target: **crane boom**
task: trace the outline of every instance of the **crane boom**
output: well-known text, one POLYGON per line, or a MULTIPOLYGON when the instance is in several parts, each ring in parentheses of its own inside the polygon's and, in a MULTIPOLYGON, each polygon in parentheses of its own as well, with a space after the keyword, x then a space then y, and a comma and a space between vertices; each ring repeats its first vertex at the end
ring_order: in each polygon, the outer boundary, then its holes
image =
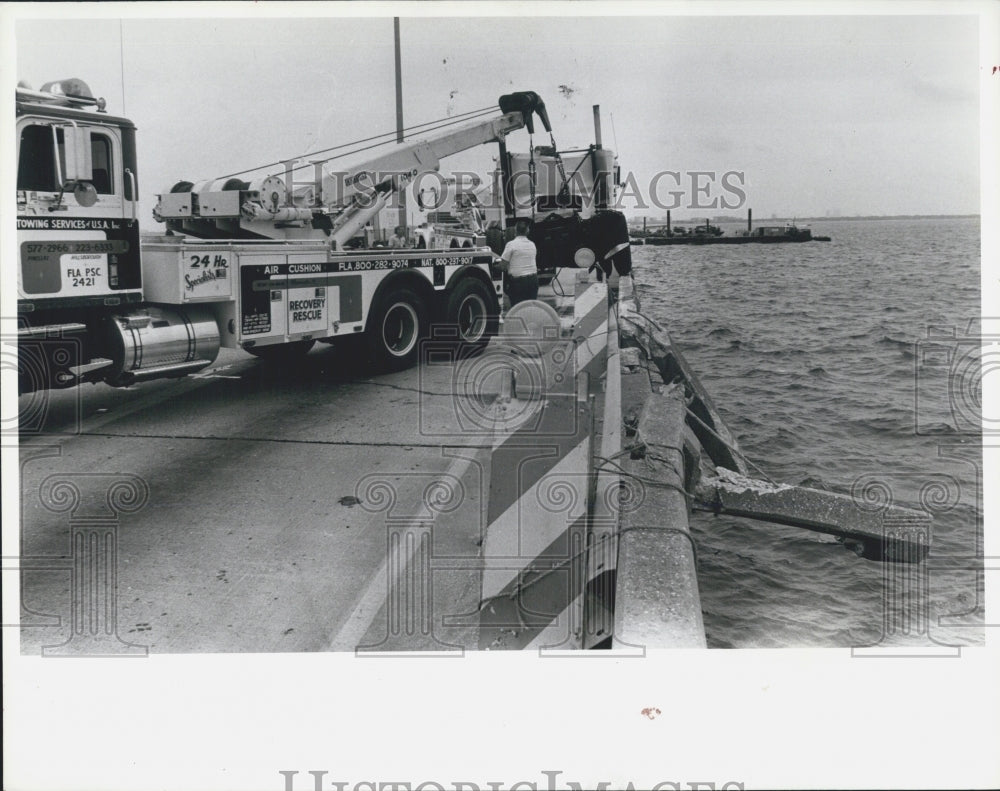
POLYGON ((340 244, 351 238, 385 207, 393 195, 424 174, 439 171, 441 159, 484 144, 503 141, 508 134, 526 126, 521 113, 513 112, 496 119, 470 124, 435 137, 399 146, 389 153, 354 166, 345 171, 323 174, 321 201, 332 210, 344 207, 334 221, 332 240, 340 244))
POLYGON ((525 126, 522 115, 516 111, 497 118, 469 124, 436 136, 398 145, 392 151, 359 163, 353 164, 333 175, 325 174, 322 200, 331 206, 342 205, 364 185, 364 192, 384 185, 386 181, 394 177, 410 180, 424 173, 439 170, 441 159, 484 144, 503 141, 508 134, 525 126))
POLYGON ((339 246, 351 238, 385 207, 391 197, 421 175, 439 170, 441 159, 487 143, 502 143, 508 134, 526 127, 533 133, 533 113, 537 113, 546 129, 550 128, 544 104, 535 92, 520 92, 500 97, 501 116, 469 123, 425 138, 397 145, 392 150, 333 171, 328 167, 329 160, 310 160, 315 172, 312 181, 295 181, 294 172, 302 167, 298 158, 285 161, 285 173, 245 182, 236 179, 180 182, 160 196, 153 215, 176 231, 202 238, 230 237, 284 239, 325 239, 339 246))

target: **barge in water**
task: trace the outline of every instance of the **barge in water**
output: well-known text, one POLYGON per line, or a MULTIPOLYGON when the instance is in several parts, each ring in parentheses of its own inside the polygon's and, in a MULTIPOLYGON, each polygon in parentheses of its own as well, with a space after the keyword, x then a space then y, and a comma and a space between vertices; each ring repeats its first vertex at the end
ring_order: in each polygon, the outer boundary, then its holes
POLYGON ((632 244, 657 245, 745 244, 750 243, 781 243, 819 241, 832 241, 829 236, 813 235, 809 228, 801 228, 792 223, 781 225, 752 227, 752 213, 748 210, 746 230, 734 235, 726 235, 724 231, 708 222, 691 229, 683 227, 671 228, 669 210, 667 214, 667 224, 665 229, 633 238, 632 244))

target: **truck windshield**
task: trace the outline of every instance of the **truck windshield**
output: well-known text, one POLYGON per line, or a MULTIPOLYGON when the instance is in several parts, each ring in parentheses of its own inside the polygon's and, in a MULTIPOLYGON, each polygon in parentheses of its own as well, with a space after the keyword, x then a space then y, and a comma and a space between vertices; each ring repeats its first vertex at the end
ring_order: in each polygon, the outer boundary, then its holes
MULTIPOLYGON (((64 134, 62 129, 44 125, 29 125, 22 129, 20 140, 17 185, 17 190, 55 192, 59 190, 58 173, 65 172, 64 134), (56 169, 53 132, 56 136, 56 146, 59 157, 59 170, 56 169)), ((113 194, 112 147, 109 137, 92 131, 91 136, 93 185, 98 194, 113 194)))

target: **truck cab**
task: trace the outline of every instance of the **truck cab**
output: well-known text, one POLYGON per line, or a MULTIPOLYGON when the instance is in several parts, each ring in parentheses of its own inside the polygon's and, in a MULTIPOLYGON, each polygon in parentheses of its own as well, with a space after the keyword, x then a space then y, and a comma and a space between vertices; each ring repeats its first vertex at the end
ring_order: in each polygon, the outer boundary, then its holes
POLYGON ((129 120, 105 114, 102 100, 94 98, 86 84, 76 79, 45 84, 39 92, 22 87, 17 90, 16 115, 17 163, 18 311, 22 390, 69 386, 79 381, 95 352, 94 339, 107 315, 125 306, 142 302, 142 291, 136 177, 135 127, 129 120))
POLYGON ((135 126, 129 119, 106 114, 104 99, 95 98, 84 81, 71 79, 44 84, 39 92, 22 85, 16 91, 18 292, 18 360, 20 392, 69 387, 86 381, 128 385, 140 371, 143 376, 183 375, 210 363, 218 349, 218 330, 207 318, 145 307, 138 208, 135 126))
POLYGON ((43 92, 17 91, 17 222, 20 260, 18 270, 19 315, 35 327, 52 317, 52 311, 98 306, 114 306, 141 301, 141 285, 135 151, 135 127, 129 120, 105 114, 84 83, 76 79, 43 85, 43 92))

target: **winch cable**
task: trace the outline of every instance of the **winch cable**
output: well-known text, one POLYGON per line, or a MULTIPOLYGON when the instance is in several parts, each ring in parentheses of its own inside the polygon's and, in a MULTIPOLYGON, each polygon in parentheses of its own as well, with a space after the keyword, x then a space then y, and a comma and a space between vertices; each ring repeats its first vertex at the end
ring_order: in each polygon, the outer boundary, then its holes
POLYGON ((534 155, 533 137, 529 132, 529 162, 528 169, 529 175, 530 197, 531 219, 533 225, 535 220, 536 188, 536 167, 534 155))
MULTIPOLYGON (((581 160, 568 179, 565 177, 565 173, 563 171, 564 185, 564 190, 568 186, 568 182, 572 180, 581 169, 584 164, 590 159, 593 158, 595 149, 592 146, 588 151, 587 156, 581 158, 581 160)), ((562 168, 562 161, 560 156, 559 163, 562 168)))
MULTIPOLYGON (((417 130, 424 132, 433 131, 473 120, 496 112, 496 107, 489 106, 452 116, 448 116, 403 128, 403 133, 411 133, 417 130), (428 130, 423 127, 433 127, 428 130)), ((301 155, 310 157, 374 141, 380 138, 389 138, 374 145, 337 155, 333 159, 368 150, 379 145, 384 145, 395 141, 398 131, 394 130, 387 132, 381 133, 368 137, 301 155)), ((220 180, 231 178, 267 168, 283 165, 288 160, 284 159, 238 171, 216 178, 220 180)), ((292 170, 301 169, 312 165, 304 165, 292 170)))
POLYGON ((628 525, 603 534, 585 547, 569 556, 542 568, 532 565, 518 573, 514 587, 509 593, 500 593, 481 599, 476 610, 480 612, 495 601, 507 598, 514 603, 516 613, 519 619, 518 628, 523 630, 531 627, 525 619, 524 614, 537 618, 537 613, 529 611, 523 601, 523 593, 534 585, 571 564, 574 560, 594 551, 601 544, 608 543, 630 532, 647 531, 676 534, 687 540, 690 544, 697 563, 697 548, 690 531, 681 528, 659 525, 628 525), (528 573, 537 575, 532 580, 527 578, 528 573))
MULTIPOLYGON (((563 184, 558 194, 558 199, 560 200, 569 196, 569 183, 576 175, 587 161, 594 156, 594 149, 592 146, 588 151, 587 156, 583 157, 580 162, 567 179, 561 157, 557 153, 557 159, 563 179, 563 184)), ((595 260, 595 267, 597 263, 595 260)), ((590 268, 593 270, 594 266, 590 268)))
POLYGON ((565 166, 554 139, 552 132, 550 130, 550 140, 553 153, 562 182, 558 194, 561 196, 568 192, 569 182, 566 173, 565 166))
MULTIPOLYGON (((436 119, 404 128, 402 132, 413 132, 417 130, 424 132, 438 129, 476 119, 496 111, 492 106, 470 111, 453 116, 436 119), (424 127, 433 127, 433 129, 424 129, 424 127)), ((302 154, 310 157, 377 140, 381 138, 388 138, 375 145, 382 145, 394 142, 398 132, 393 130, 328 148, 302 154)), ((288 159, 284 159, 243 170, 218 178, 223 179, 283 164, 288 159)), ((337 156, 346 156, 353 152, 348 152, 337 156)), ((374 147, 370 146, 362 150, 374 147)))
MULTIPOLYGON (((477 608, 480 612, 494 601, 507 598, 515 603, 517 615, 521 621, 520 628, 529 628, 521 613, 523 608, 522 595, 525 591, 552 574, 568 566, 577 559, 593 551, 600 544, 613 541, 628 533, 643 530, 657 530, 664 533, 675 533, 684 537, 690 542, 697 558, 697 550, 689 530, 659 525, 625 525, 594 538, 594 541, 568 557, 542 567, 533 564, 518 573, 514 588, 508 593, 500 593, 481 599, 477 608), (528 579, 529 573, 535 577, 528 579)), ((640 475, 627 470, 613 459, 631 451, 633 448, 627 448, 611 457, 595 455, 595 459, 602 463, 595 469, 600 470, 609 467, 620 476, 634 480, 643 486, 673 490, 683 495, 689 504, 695 502, 695 495, 683 487, 669 481, 640 475)), ((681 449, 665 445, 663 447, 679 451, 681 449)))
MULTIPOLYGON (((383 146, 397 143, 394 139, 382 141, 366 146, 341 153, 323 160, 324 163, 349 156, 383 146)), ((421 132, 429 132, 447 128, 463 122, 491 115, 492 111, 482 113, 478 116, 474 116, 463 119, 459 122, 452 122, 444 123, 421 130, 421 132)), ((294 167, 292 171, 304 169, 304 168, 311 167, 310 163, 294 167)))
MULTIPOLYGON (((522 593, 550 575, 566 567, 578 558, 592 552, 598 544, 615 540, 628 533, 643 530, 656 530, 681 535, 689 541, 697 557, 697 550, 689 530, 660 525, 625 525, 595 538, 593 542, 568 557, 543 567, 532 565, 520 572, 513 590, 508 593, 501 593, 481 599, 478 608, 479 612, 496 600, 508 598, 515 602, 519 618, 521 617, 522 593), (529 580, 529 573, 535 576, 529 580)), ((680 493, 691 506, 696 500, 696 494, 682 486, 662 478, 643 475, 626 469, 616 460, 643 447, 646 451, 646 459, 652 459, 669 465, 678 477, 683 478, 677 467, 668 457, 655 453, 656 448, 683 454, 683 448, 663 443, 637 442, 609 456, 594 454, 593 459, 598 462, 594 471, 609 471, 648 487, 667 489, 680 493)), ((521 628, 528 628, 522 619, 521 628)), ((619 485, 624 488, 624 483, 619 485)))
MULTIPOLYGON (((384 140, 322 159, 322 164, 353 155, 391 144, 396 142, 394 138, 384 140)), ((482 112, 481 116, 472 116, 461 120, 463 121, 446 123, 422 129, 421 132, 427 132, 439 130, 466 121, 491 114, 482 112)), ((365 140, 361 140, 328 149, 324 149, 306 156, 313 156, 360 143, 375 139, 385 135, 380 135, 365 140)), ((285 164, 289 160, 282 160, 268 165, 263 165, 249 170, 241 171, 241 173, 248 173, 253 171, 285 164)), ((285 171, 293 173, 300 170, 308 169, 314 167, 310 161, 285 171)), ((230 178, 226 176, 219 179, 230 178)), ((397 133, 391 133, 394 137, 397 133)))
MULTIPOLYGON (((719 434, 713 427, 709 425, 692 411, 689 400, 685 405, 686 413, 732 452, 737 455, 750 467, 762 475, 764 479, 773 484, 777 483, 768 473, 756 464, 737 446, 719 434)), ((658 329, 665 332, 659 323, 633 306, 629 311, 640 316, 652 324, 658 329)), ((616 319, 619 315, 619 306, 614 306, 616 319)))
POLYGON ((686 406, 686 413, 731 451, 742 458, 747 465, 759 473, 770 483, 777 485, 777 482, 761 468, 757 465, 738 448, 729 442, 716 431, 706 423, 688 406, 686 406))

